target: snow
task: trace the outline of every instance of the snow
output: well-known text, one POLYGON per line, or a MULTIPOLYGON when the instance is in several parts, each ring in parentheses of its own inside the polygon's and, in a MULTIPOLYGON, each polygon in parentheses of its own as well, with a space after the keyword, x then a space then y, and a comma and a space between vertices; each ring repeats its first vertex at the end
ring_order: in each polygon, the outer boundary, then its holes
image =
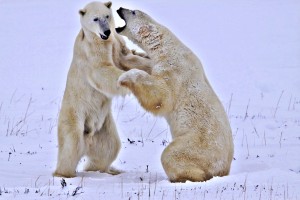
MULTIPOLYGON (((121 6, 145 11, 158 21, 168 27, 200 57, 209 80, 222 102, 230 119, 235 145, 235 153, 230 175, 225 177, 216 177, 204 183, 169 183, 160 162, 161 152, 171 140, 170 129, 164 120, 145 112, 132 95, 125 98, 116 98, 113 105, 114 115, 122 142, 122 149, 113 166, 124 171, 121 175, 113 176, 101 173, 82 171, 83 159, 78 168, 78 177, 65 180, 66 186, 62 187, 61 178, 51 177, 56 165, 57 148, 56 125, 67 74, 72 57, 73 45, 80 26, 78 12, 88 1, 55 0, 49 1, 0 0, 1 25, 0 40, 0 86, 1 90, 0 103, 0 199, 64 199, 68 198, 89 199, 300 199, 300 70, 300 4, 299 0, 274 1, 244 0, 240 1, 228 0, 223 1, 209 0, 176 2, 162 1, 113 1, 114 11, 121 6)), ((116 16, 117 25, 124 23, 116 16)), ((134 48, 131 42, 130 47, 134 48)))

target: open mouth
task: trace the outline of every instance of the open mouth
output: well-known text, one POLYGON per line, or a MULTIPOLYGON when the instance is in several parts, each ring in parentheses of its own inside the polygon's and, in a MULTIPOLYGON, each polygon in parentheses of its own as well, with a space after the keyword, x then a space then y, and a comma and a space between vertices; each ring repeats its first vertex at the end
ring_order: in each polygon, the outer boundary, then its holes
POLYGON ((125 25, 122 27, 118 27, 116 28, 116 32, 119 33, 123 31, 126 27, 126 21, 124 16, 122 12, 123 8, 122 7, 118 9, 117 12, 121 19, 123 19, 125 21, 125 25))
POLYGON ((106 40, 110 37, 100 34, 101 39, 106 40))

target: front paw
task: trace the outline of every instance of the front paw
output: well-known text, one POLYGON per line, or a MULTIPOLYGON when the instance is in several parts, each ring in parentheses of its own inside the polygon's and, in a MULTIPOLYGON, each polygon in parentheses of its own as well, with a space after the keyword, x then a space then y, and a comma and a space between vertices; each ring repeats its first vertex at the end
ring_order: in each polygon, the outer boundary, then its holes
POLYGON ((129 75, 128 76, 127 72, 126 72, 122 74, 119 78, 117 82, 119 86, 121 86, 129 88, 130 84, 131 86, 131 81, 129 75))
POLYGON ((147 75, 148 74, 144 71, 136 69, 132 69, 124 73, 120 76, 118 80, 118 84, 125 87, 132 88, 133 85, 139 81, 142 80, 145 75, 147 75))
POLYGON ((137 52, 137 51, 133 49, 132 51, 131 49, 131 53, 134 55, 149 59, 151 58, 145 53, 139 52, 137 52))

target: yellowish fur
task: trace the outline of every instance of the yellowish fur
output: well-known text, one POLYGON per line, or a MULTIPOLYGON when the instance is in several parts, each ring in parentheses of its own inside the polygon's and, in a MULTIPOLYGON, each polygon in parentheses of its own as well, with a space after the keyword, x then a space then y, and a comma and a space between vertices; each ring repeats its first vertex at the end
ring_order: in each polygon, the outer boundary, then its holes
POLYGON ((124 71, 121 69, 128 69, 131 67, 139 67, 143 62, 143 71, 149 68, 146 63, 150 64, 150 60, 143 54, 138 54, 126 48, 124 40, 115 31, 114 23, 110 7, 112 3, 91 2, 84 9, 80 10, 82 28, 77 36, 74 47, 73 58, 69 71, 64 95, 59 116, 58 125, 58 161, 54 176, 71 177, 76 176, 76 168, 79 161, 83 156, 87 156, 88 160, 85 170, 90 171, 99 171, 114 174, 118 174, 119 170, 113 170, 110 166, 117 156, 121 145, 112 114, 111 107, 111 100, 114 96, 128 94, 128 90, 117 85, 118 78, 124 71), (107 40, 103 40, 99 34, 104 34, 104 29, 110 29, 111 33, 107 40), (95 16, 102 20, 102 25, 94 21, 95 16))
POLYGON ((195 54, 178 39, 170 30, 156 22, 148 15, 140 11, 135 10, 135 12, 125 9, 120 10, 127 25, 121 34, 126 36, 144 50, 155 64, 150 73, 136 69, 132 69, 122 74, 119 79, 119 83, 132 91, 144 108, 151 113, 165 117, 170 127, 173 139, 163 152, 161 157, 162 165, 171 182, 183 182, 187 180, 194 181, 205 181, 215 176, 223 176, 229 173, 234 150, 230 125, 223 107, 217 96, 210 85, 206 77, 200 61, 195 54))

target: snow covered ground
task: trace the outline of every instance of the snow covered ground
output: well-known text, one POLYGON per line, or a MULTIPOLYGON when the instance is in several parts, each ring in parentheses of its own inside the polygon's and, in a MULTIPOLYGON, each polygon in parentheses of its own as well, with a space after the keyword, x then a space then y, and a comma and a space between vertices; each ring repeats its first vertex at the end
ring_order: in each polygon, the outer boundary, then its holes
MULTIPOLYGON (((171 140, 170 132, 165 121, 145 112, 139 105, 133 96, 115 99, 113 107, 114 115, 122 142, 122 149, 113 166, 126 171, 119 176, 81 171, 84 158, 78 169, 78 178, 65 179, 66 185, 62 184, 62 179, 51 177, 56 164, 57 148, 56 130, 57 118, 69 67, 72 57, 73 44, 80 27, 78 12, 88 1, 54 0, 41 1, 37 0, 0 0, 0 92, 0 199, 64 199, 68 198, 81 199, 300 199, 300 30, 300 1, 296 0, 263 0, 225 0, 221 2, 216 0, 186 1, 182 2, 168 1, 113 1, 113 10, 117 9, 121 6, 143 10, 168 27, 199 56, 204 66, 207 76, 226 109, 231 123, 235 147, 235 153, 230 175, 225 177, 215 177, 211 180, 201 183, 169 183, 160 162, 161 153, 171 140)), ((122 22, 116 17, 117 25, 122 22)))

